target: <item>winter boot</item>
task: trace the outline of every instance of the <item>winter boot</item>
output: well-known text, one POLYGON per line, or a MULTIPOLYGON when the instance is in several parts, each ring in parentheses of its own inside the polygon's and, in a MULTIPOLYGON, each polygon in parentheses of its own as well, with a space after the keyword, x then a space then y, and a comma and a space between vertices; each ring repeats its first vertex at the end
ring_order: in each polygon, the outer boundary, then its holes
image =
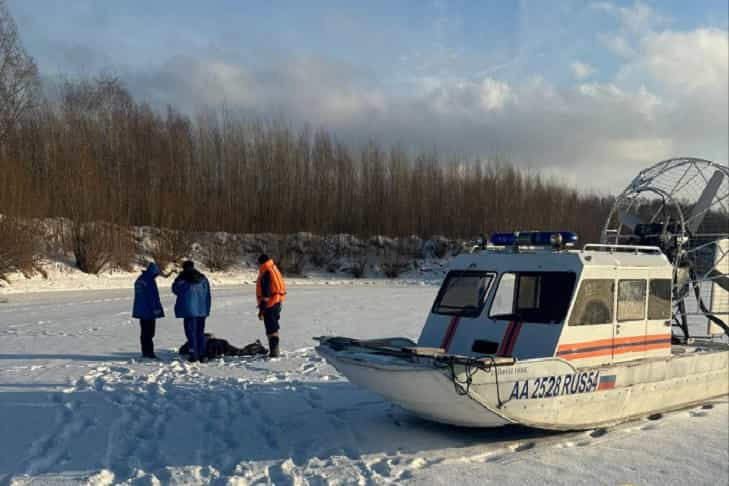
POLYGON ((271 336, 268 338, 269 344, 269 349, 270 347, 269 356, 271 358, 275 358, 279 357, 279 337, 277 336, 271 336))

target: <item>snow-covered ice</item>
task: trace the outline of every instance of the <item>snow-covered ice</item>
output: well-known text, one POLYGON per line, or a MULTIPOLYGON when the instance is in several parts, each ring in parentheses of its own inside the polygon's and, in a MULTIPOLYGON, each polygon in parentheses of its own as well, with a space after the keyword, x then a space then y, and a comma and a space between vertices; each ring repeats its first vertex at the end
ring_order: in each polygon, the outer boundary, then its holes
MULTIPOLYGON (((437 288, 382 281, 359 285, 292 285, 282 316, 282 359, 227 358, 194 366, 178 359, 175 351, 184 340, 181 323, 170 316, 158 322, 155 344, 162 362, 139 360, 138 323, 130 318, 132 289, 5 294, 0 301, 0 484, 389 484, 398 483, 439 484, 726 484, 729 480, 729 405, 725 398, 706 405, 608 429, 573 433, 548 433, 516 427, 488 430, 457 428, 426 422, 348 383, 313 351, 312 335, 333 334, 363 337, 404 336, 416 339, 437 288)), ((264 337, 262 324, 256 319, 253 285, 214 286, 213 311, 207 330, 240 346, 264 337)), ((160 284, 166 311, 171 316, 173 300, 166 281, 160 284)))

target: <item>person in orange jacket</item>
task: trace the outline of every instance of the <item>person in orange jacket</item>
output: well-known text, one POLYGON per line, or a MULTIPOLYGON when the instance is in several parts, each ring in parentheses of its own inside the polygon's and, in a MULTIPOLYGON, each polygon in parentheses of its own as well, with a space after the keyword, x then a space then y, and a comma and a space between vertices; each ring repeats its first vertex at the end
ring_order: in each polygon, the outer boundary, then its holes
POLYGON ((271 258, 264 253, 258 258, 259 268, 259 272, 256 284, 256 294, 259 312, 258 317, 264 321, 264 323, 269 344, 269 357, 279 357, 279 322, 282 306, 286 293, 286 289, 283 277, 271 258))

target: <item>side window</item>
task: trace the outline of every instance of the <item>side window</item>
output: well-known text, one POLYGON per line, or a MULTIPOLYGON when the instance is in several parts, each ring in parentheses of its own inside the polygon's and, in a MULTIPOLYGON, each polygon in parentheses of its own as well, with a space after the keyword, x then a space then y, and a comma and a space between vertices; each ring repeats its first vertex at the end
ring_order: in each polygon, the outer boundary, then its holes
POLYGON ((499 284, 490 309, 490 316, 505 315, 511 315, 514 311, 514 296, 516 289, 516 275, 513 273, 504 273, 501 277, 499 284))
POLYGON ((573 294, 575 279, 575 274, 571 272, 534 272, 512 273, 507 272, 502 275, 493 299, 489 313, 490 317, 500 319, 511 319, 525 322, 542 323, 558 323, 563 321, 573 294))
POLYGON ((644 320, 645 316, 646 284, 646 280, 620 280, 618 284, 618 321, 644 320))
POLYGON ((519 310, 524 310, 535 309, 539 307, 540 297, 539 299, 540 281, 540 277, 533 275, 521 275, 519 279, 518 294, 517 305, 519 310))
POLYGON ((661 279, 659 280, 650 280, 649 288, 648 309, 648 319, 671 319, 671 295, 672 283, 671 279, 661 279))
POLYGON ((487 291, 493 278, 493 274, 489 273, 466 271, 455 271, 449 273, 440 290, 433 307, 433 312, 439 314, 475 317, 479 315, 483 307, 487 291))
POLYGON ((606 324, 612 323, 613 319, 614 285, 614 281, 607 279, 587 279, 583 280, 570 317, 569 324, 571 326, 606 324))

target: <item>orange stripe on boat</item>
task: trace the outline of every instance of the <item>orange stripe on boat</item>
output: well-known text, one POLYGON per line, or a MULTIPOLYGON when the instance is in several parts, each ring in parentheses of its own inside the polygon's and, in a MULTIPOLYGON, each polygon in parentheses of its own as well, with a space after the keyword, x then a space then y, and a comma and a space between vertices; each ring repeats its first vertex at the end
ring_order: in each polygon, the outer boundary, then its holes
POLYGON ((670 341, 671 335, 669 334, 658 334, 654 335, 645 335, 619 338, 610 338, 583 342, 563 344, 558 347, 557 353, 568 351, 579 351, 580 349, 600 347, 603 346, 612 346, 636 343, 642 343, 648 341, 660 340, 664 339, 670 341))
POLYGON ((560 357, 567 360, 583 359, 604 356, 614 354, 621 354, 659 349, 670 348, 671 345, 670 340, 666 342, 650 344, 646 345, 641 343, 637 343, 626 347, 618 348, 608 348, 600 350, 592 351, 571 353, 560 357))

